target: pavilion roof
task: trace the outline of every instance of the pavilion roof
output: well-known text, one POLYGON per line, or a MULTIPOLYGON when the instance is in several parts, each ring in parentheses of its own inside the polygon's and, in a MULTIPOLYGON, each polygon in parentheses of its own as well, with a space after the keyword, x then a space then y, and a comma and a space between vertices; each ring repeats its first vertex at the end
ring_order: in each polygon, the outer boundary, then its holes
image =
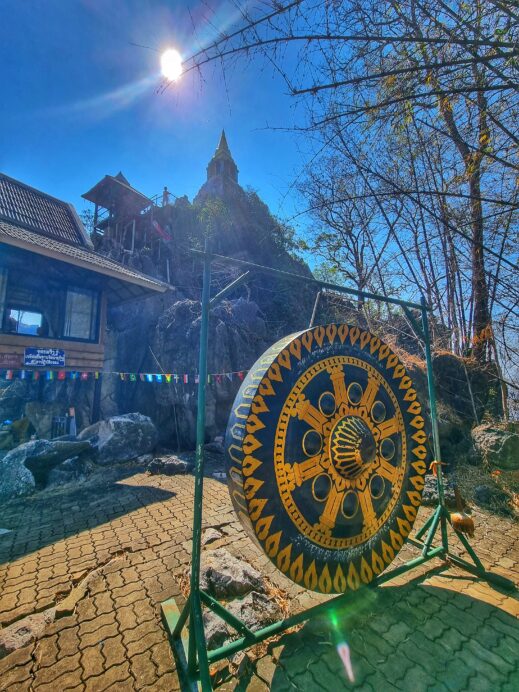
POLYGON ((115 207, 127 207, 134 210, 140 211, 153 203, 148 197, 131 186, 123 174, 120 171, 116 176, 106 175, 95 185, 87 192, 82 195, 83 198, 107 209, 115 207))

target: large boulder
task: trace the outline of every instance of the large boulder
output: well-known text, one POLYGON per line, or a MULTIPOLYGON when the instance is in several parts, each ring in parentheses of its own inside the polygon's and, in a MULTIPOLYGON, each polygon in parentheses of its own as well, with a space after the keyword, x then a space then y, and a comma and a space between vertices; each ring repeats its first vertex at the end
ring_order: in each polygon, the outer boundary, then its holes
POLYGON ((33 491, 37 485, 43 486, 51 469, 65 460, 83 453, 91 448, 90 442, 86 441, 33 440, 17 447, 6 454, 0 462, 0 498, 7 498, 27 494, 33 491))
POLYGON ((80 440, 88 440, 96 448, 98 455, 96 460, 98 464, 103 465, 126 462, 153 451, 158 441, 158 431, 150 418, 139 413, 130 413, 112 417, 98 422, 84 429, 78 436, 80 440))
POLYGON ((25 466, 22 459, 18 458, 15 454, 17 450, 13 450, 0 459, 0 500, 6 500, 15 497, 29 494, 35 490, 35 480, 33 475, 25 466))
POLYGON ((480 425, 472 430, 472 437, 475 447, 487 463, 497 468, 504 470, 519 470, 519 423, 515 422, 500 424, 502 425, 490 424, 480 425))

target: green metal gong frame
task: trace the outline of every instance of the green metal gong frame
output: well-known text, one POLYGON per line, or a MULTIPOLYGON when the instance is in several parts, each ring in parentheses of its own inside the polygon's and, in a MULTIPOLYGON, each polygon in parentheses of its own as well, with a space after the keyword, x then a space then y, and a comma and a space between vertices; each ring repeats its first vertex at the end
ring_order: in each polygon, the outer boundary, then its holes
MULTIPOLYGON (((429 309, 423 296, 420 304, 357 290, 299 275, 211 253, 206 242, 205 251, 192 250, 203 262, 203 281, 200 343, 194 505, 189 597, 180 611, 174 598, 162 603, 162 617, 176 661, 182 689, 213 690, 209 667, 213 663, 229 657, 287 629, 345 604, 354 596, 349 592, 272 624, 253 631, 216 600, 200 588, 200 576, 204 463, 205 414, 209 311, 234 289, 245 282, 254 271, 269 274, 281 279, 305 283, 336 292, 398 305, 403 309, 418 337, 422 340, 425 350, 434 457, 437 462, 441 459, 434 378, 433 374, 428 315, 429 309), (202 611, 204 605, 221 618, 237 632, 238 638, 213 650, 207 650, 202 611), (241 268, 245 272, 213 297, 210 297, 211 265, 214 260, 241 268), (410 310, 418 310, 421 316, 421 325, 410 310)), ((437 464, 438 504, 432 514, 409 542, 420 550, 420 554, 404 564, 386 571, 375 578, 366 588, 373 588, 436 558, 449 562, 503 588, 514 589, 514 584, 502 576, 486 571, 466 537, 461 533, 455 532, 473 562, 468 561, 450 551, 447 527, 450 522, 450 514, 446 507, 441 465, 437 464), (440 535, 439 545, 433 547, 433 542, 439 531, 440 535)))

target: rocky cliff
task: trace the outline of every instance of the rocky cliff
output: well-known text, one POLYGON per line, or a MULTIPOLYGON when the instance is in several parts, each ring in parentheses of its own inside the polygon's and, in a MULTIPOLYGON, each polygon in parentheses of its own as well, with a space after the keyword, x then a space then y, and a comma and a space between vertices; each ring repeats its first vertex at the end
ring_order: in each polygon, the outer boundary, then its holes
MULTIPOLYGON (((205 184, 191 205, 184 197, 155 211, 157 220, 172 240, 163 240, 171 254, 170 279, 172 290, 167 294, 113 310, 109 316, 109 344, 106 371, 189 373, 191 381, 166 384, 123 381, 107 376, 103 384, 102 416, 137 410, 151 417, 158 427, 162 444, 176 448, 192 447, 194 443, 197 389, 193 379, 198 367, 202 267, 200 258, 190 252, 192 248, 201 249, 207 236, 215 253, 312 277, 308 267, 291 255, 291 232, 274 218, 255 192, 245 190, 230 178, 223 185, 217 175, 205 184)), ((209 373, 225 373, 247 370, 265 349, 282 335, 308 326, 316 290, 302 283, 289 282, 255 271, 247 281, 211 312, 208 363, 209 373)), ((224 376, 220 382, 215 378, 208 391, 207 430, 208 438, 224 431, 230 406, 241 381, 236 376, 232 381, 224 376)), ((211 295, 215 294, 242 273, 240 269, 215 259, 212 268, 211 295)))

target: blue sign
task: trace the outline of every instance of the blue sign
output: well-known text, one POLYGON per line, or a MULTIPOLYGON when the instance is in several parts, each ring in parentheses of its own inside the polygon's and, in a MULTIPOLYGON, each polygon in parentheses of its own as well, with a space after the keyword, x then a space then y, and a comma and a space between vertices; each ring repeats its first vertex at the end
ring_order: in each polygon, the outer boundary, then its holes
POLYGON ((35 367, 65 367, 65 351, 60 349, 50 348, 25 348, 24 361, 24 366, 35 367))

